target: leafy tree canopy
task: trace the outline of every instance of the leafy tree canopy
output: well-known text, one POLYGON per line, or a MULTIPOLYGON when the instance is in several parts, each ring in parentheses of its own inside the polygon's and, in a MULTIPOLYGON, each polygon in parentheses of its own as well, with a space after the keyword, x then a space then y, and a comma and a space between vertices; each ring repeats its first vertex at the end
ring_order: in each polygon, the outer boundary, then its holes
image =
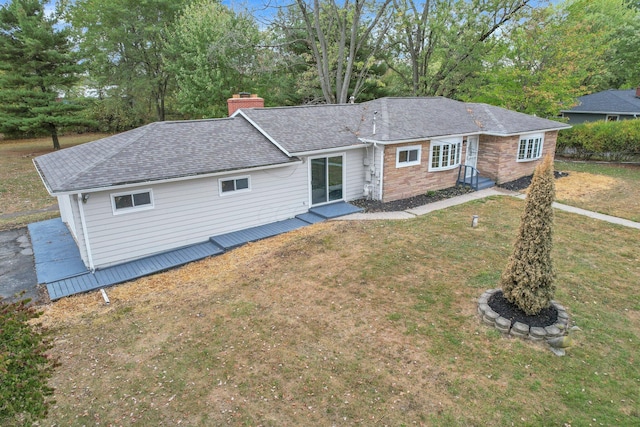
POLYGON ((226 100, 234 93, 250 90, 254 87, 259 55, 260 34, 256 24, 252 17, 236 13, 216 0, 199 0, 185 7, 175 24, 170 38, 168 50, 171 59, 169 69, 176 79, 178 87, 177 96, 178 107, 180 111, 194 117, 220 117, 226 115, 226 100))

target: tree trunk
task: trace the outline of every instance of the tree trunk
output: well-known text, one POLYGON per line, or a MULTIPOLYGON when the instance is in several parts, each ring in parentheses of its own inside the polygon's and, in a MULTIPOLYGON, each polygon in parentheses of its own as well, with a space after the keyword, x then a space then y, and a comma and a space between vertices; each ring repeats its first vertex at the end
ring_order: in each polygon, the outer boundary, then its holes
POLYGON ((58 150, 61 148, 60 145, 57 132, 57 129, 55 125, 51 125, 51 135, 53 143, 53 146, 54 150, 58 150))

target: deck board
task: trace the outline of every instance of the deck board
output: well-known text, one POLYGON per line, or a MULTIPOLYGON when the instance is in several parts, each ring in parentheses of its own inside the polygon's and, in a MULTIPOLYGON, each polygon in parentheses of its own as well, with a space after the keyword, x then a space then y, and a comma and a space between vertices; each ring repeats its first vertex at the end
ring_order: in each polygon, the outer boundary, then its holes
POLYGON ((59 219, 30 224, 29 229, 34 248, 34 255, 36 259, 36 272, 38 276, 38 283, 45 283, 51 300, 55 300, 78 293, 82 293, 125 282, 176 267, 211 256, 217 255, 244 244, 274 236, 335 217, 361 211, 361 209, 343 202, 310 209, 308 213, 298 215, 298 217, 211 237, 209 241, 192 245, 90 272, 83 264, 78 250, 68 229, 59 219), (71 248, 69 241, 74 244, 71 248))
POLYGON ((317 215, 326 219, 330 219, 355 213, 362 212, 362 209, 345 202, 336 202, 338 203, 333 203, 316 207, 309 209, 310 213, 317 215))
POLYGON ((286 220, 255 227, 212 237, 211 241, 226 250, 237 247, 252 241, 260 240, 300 228, 309 224, 305 221, 295 218, 286 220))

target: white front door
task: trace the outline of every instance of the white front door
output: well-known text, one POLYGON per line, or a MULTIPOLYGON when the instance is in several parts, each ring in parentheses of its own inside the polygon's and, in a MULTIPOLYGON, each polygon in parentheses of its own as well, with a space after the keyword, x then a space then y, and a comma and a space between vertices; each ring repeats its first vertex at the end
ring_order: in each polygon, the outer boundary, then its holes
POLYGON ((479 143, 478 136, 468 136, 467 139, 467 147, 466 152, 465 165, 473 167, 475 169, 467 168, 466 169, 465 179, 474 176, 474 171, 477 166, 478 152, 478 147, 479 143))

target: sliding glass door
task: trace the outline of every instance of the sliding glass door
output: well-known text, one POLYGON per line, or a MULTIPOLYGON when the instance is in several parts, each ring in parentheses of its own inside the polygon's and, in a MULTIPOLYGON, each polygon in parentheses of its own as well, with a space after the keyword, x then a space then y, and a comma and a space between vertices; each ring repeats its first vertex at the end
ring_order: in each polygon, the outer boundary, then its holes
POLYGON ((338 156, 318 158, 311 159, 311 191, 312 205, 320 204, 343 199, 343 155, 338 156))

